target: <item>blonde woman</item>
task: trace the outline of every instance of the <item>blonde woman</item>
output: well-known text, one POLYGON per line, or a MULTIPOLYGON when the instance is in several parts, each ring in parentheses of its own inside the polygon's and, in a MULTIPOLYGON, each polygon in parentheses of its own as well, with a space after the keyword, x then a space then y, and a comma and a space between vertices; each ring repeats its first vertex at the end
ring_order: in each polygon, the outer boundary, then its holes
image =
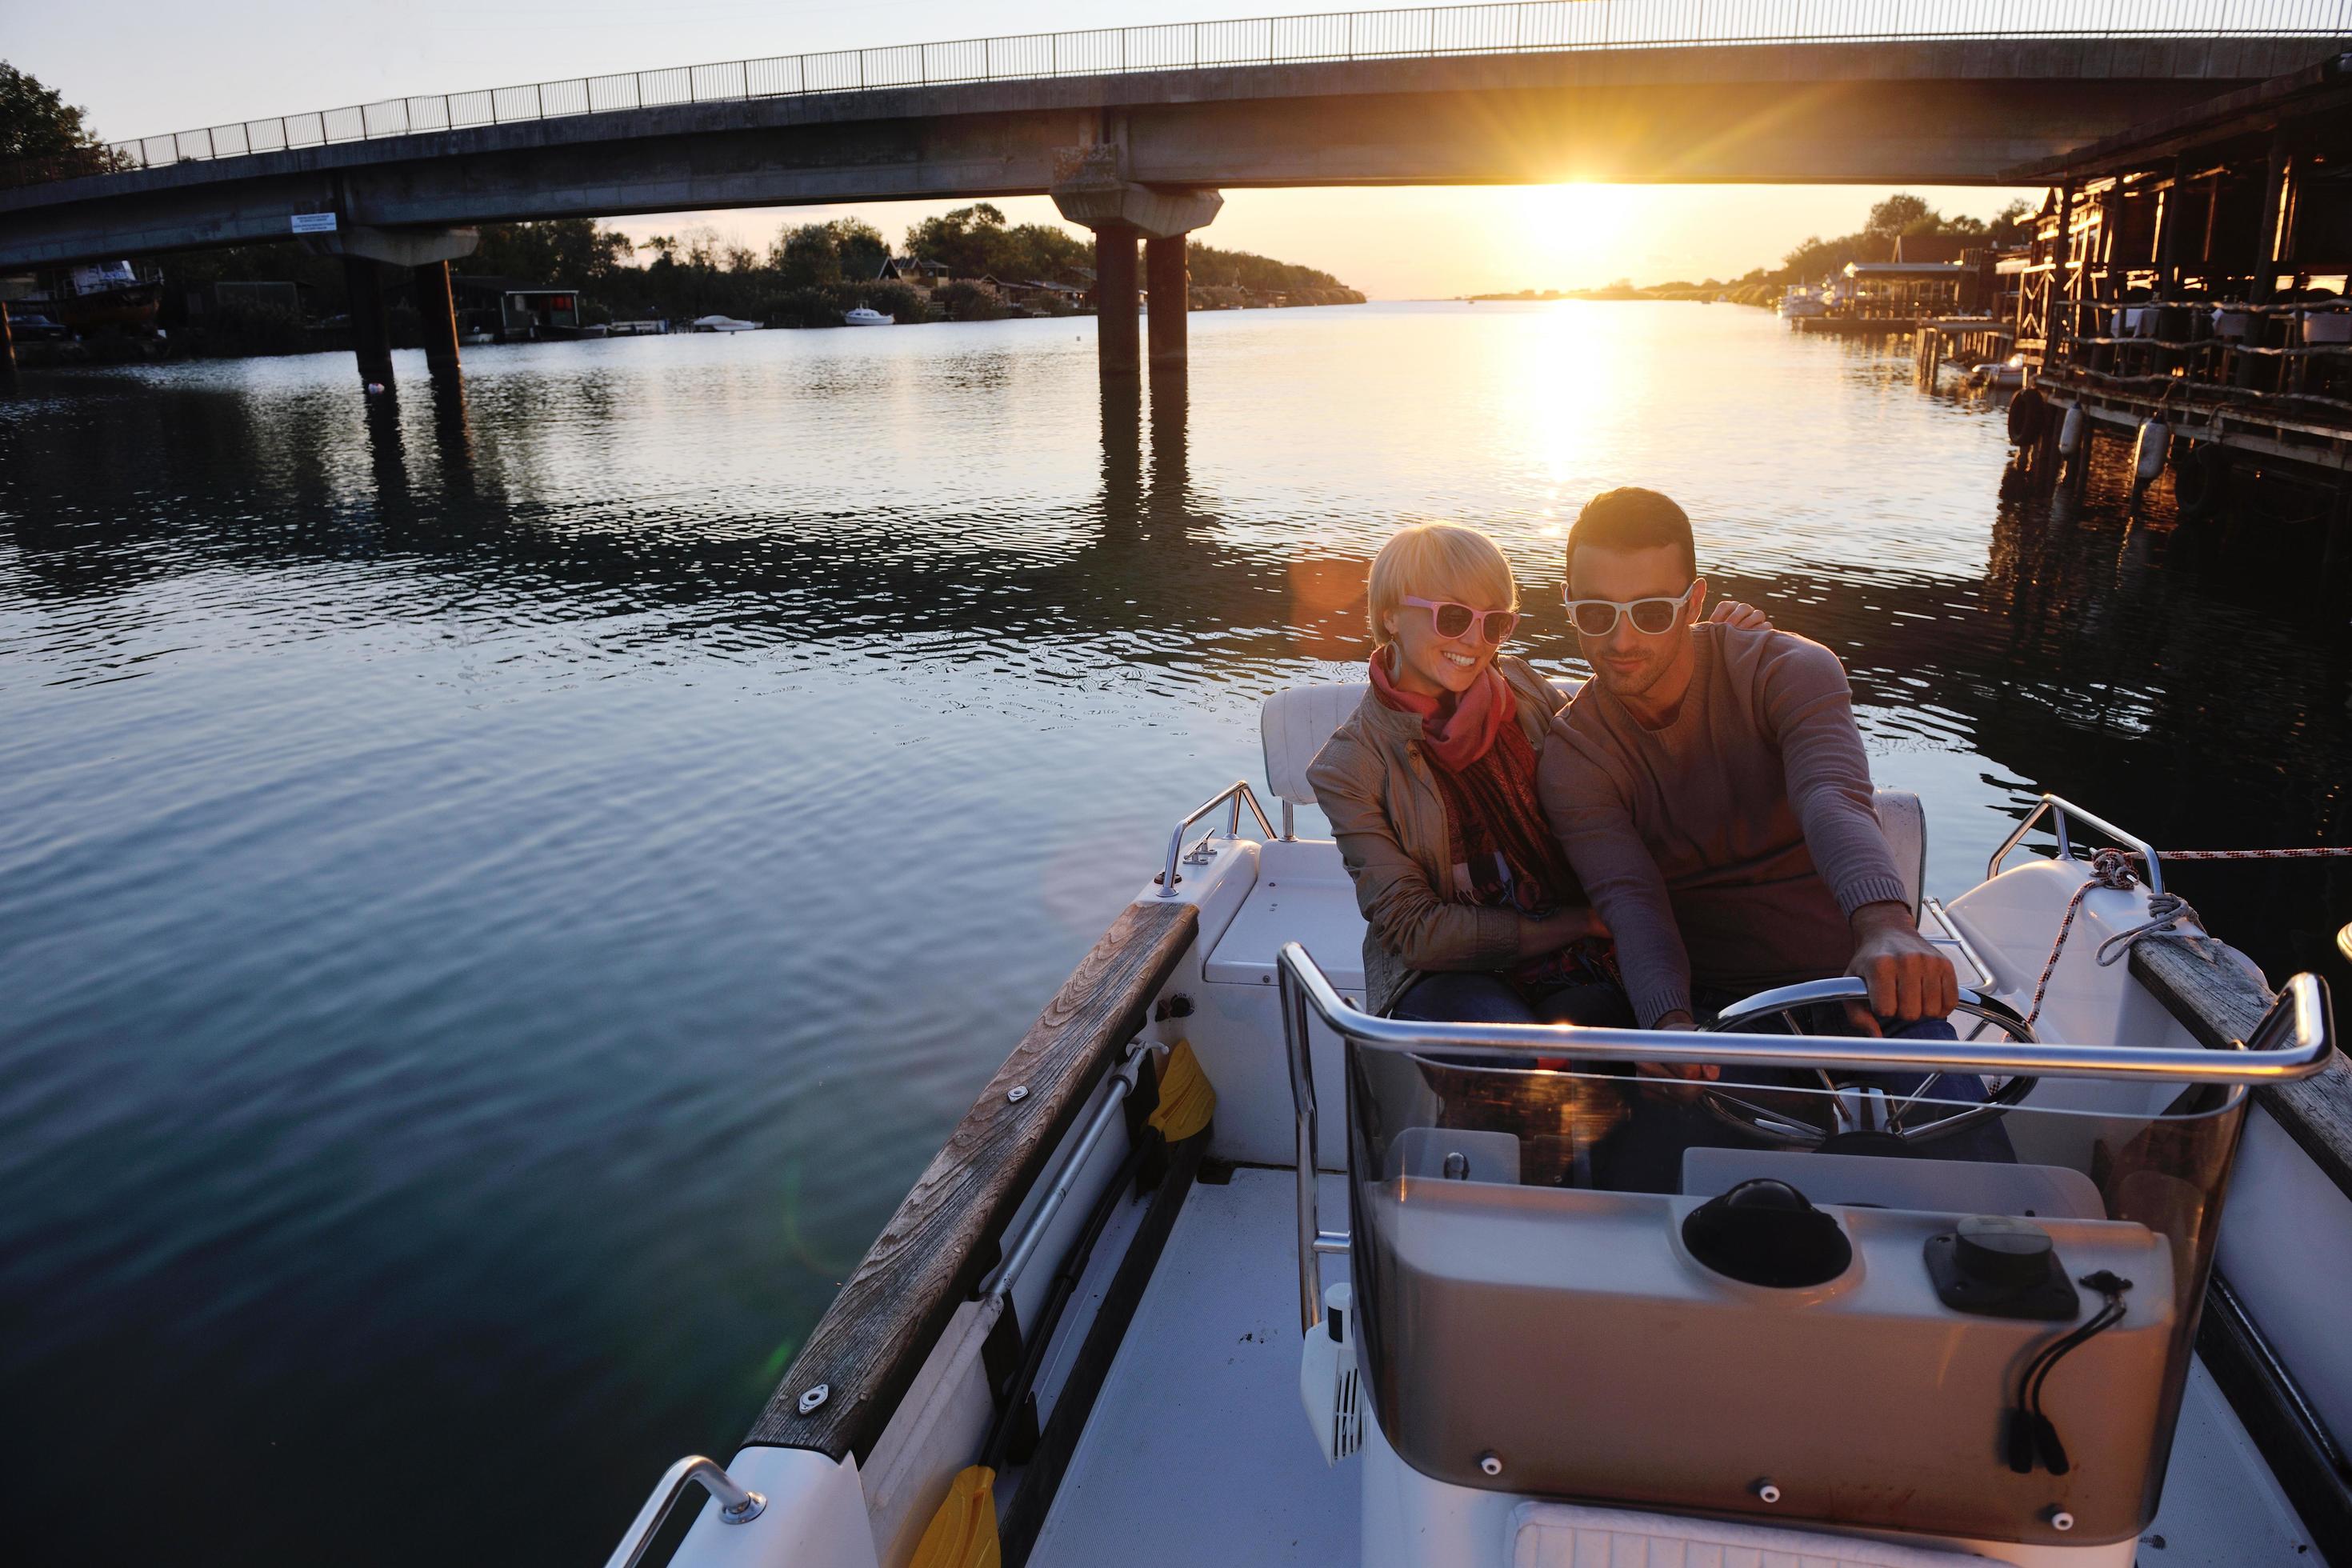
MULTIPOLYGON (((1368 925, 1364 955, 1369 1009, 1402 1017, 1474 1022, 1562 1022, 1631 1026, 1633 1019, 1615 974, 1606 934, 1538 805, 1535 773, 1551 721, 1565 699, 1524 659, 1499 651, 1519 622, 1515 579, 1505 557, 1485 532, 1454 523, 1408 526, 1383 546, 1370 570, 1370 692, 1317 756, 1308 775, 1334 832, 1368 925)), ((1760 611, 1729 601, 1717 605, 1712 618, 1745 627, 1767 625, 1760 611)))

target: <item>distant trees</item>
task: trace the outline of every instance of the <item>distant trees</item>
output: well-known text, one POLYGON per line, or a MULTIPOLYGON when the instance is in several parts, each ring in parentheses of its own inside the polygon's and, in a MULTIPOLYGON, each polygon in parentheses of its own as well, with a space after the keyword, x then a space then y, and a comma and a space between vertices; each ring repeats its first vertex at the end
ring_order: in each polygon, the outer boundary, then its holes
POLYGON ((2024 237, 2033 209, 2023 200, 2011 200, 1990 222, 1965 215, 1947 217, 1914 194, 1899 193, 1873 205, 1861 230, 1831 239, 1811 237, 1786 254, 1779 269, 1758 268, 1738 281, 1744 285, 1781 285, 1834 275, 1850 263, 1890 260, 1898 238, 1916 237, 1958 237, 1989 244, 2015 242, 2024 237))
POLYGON ((1346 286, 1329 273, 1304 266, 1283 262, 1245 252, 1223 250, 1202 243, 1188 247, 1188 260, 1192 281, 1197 287, 1226 287, 1261 293, 1346 290, 1346 286))
POLYGON ((481 225, 481 241, 475 254, 454 264, 457 271, 514 279, 530 284, 569 285, 585 289, 597 286, 633 258, 635 247, 624 234, 599 226, 593 219, 578 218, 530 223, 481 225))
POLYGON ((811 288, 841 281, 864 281, 877 279, 888 254, 887 243, 878 230, 859 219, 845 216, 824 223, 784 226, 768 249, 767 263, 789 288, 811 288))
POLYGON ((4 60, 0 60, 0 158, 49 158, 98 146, 98 140, 85 123, 86 110, 66 103, 58 91, 4 60))
POLYGON ((1091 243, 1058 226, 1038 224, 1010 225, 1003 212, 992 204, 981 203, 923 220, 905 232, 906 255, 940 264, 955 279, 992 276, 1007 281, 1077 283, 1092 266, 1091 243))

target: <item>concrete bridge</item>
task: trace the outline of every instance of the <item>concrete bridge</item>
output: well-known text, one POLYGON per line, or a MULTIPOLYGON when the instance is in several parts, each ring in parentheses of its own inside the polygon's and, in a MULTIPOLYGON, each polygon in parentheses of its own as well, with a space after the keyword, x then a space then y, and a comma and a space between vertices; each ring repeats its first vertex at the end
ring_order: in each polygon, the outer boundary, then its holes
MULTIPOLYGON (((1066 218, 1097 232, 1103 365, 1111 375, 1139 371, 1134 306, 1139 237, 1153 288, 1153 360, 1182 362, 1183 235, 1214 217, 1220 187, 1616 182, 1996 184, 2001 173, 2341 51, 2352 17, 2345 0, 2228 0, 2251 31, 2198 37, 1934 37, 1708 42, 1624 21, 1664 14, 1649 0, 1540 0, 1538 4, 1118 30, 754 62, 408 100, 119 144, 120 160, 152 165, 0 189, 0 271, 306 234, 351 258, 363 376, 388 378, 389 356, 367 341, 385 265, 428 268, 428 319, 446 297, 446 258, 468 248, 466 226, 492 221, 881 200, 1054 194, 1066 218), (1264 59, 1233 59, 1232 28, 1265 28, 1264 59), (1635 41, 1562 39, 1599 19, 1635 41), (1104 59, 1110 38, 1125 60, 1138 35, 1144 69, 1104 59), (1279 27, 1317 29, 1285 58, 1279 27), (1422 36, 1432 45, 1470 40, 1452 52, 1409 53, 1422 36)), ((433 356, 455 363, 454 329, 433 356)))

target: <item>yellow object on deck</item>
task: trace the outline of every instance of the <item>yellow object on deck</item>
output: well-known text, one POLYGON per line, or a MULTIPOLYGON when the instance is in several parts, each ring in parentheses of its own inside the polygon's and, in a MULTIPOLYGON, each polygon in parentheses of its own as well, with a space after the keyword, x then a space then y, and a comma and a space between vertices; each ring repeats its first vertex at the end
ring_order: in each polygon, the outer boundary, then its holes
POLYGON ((1146 1123, 1160 1131, 1171 1145, 1198 1133, 1210 1123, 1216 1103, 1215 1091, 1197 1061, 1189 1042, 1180 1041, 1172 1047, 1161 1070, 1159 1104, 1146 1123))
POLYGON ((1000 1568, 1001 1554, 992 1489, 996 1472, 985 1467, 971 1466, 957 1474, 910 1559, 910 1568, 1000 1568))

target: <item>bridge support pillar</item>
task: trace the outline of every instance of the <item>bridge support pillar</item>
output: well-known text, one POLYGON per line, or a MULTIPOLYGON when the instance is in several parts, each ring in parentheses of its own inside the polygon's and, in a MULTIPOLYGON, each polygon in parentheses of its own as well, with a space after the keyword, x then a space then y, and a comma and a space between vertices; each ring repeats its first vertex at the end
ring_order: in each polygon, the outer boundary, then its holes
POLYGON ((421 265, 415 271, 415 300, 422 321, 424 346, 430 373, 436 378, 456 374, 459 367, 459 350, 449 264, 446 259, 421 265))
POLYGON ((1133 229, 1122 224, 1108 224, 1096 230, 1095 246, 1097 279, 1096 290, 1099 374, 1105 381, 1129 382, 1139 378, 1137 235, 1133 229))
POLYGON ((1107 378, 1135 378, 1141 369, 1135 321, 1136 238, 1148 241, 1150 296, 1150 361, 1154 370, 1181 370, 1186 357, 1184 314, 1188 304, 1184 235, 1211 223, 1223 205, 1222 195, 1213 190, 1144 186, 1122 176, 1118 145, 1107 142, 1072 150, 1063 156, 1051 195, 1066 220, 1094 230, 1097 237, 1098 336, 1101 373, 1107 378))
POLYGON ((394 384, 384 281, 385 265, 358 256, 345 255, 344 266, 349 300, 349 316, 360 377, 363 384, 374 384, 389 390, 394 384))
POLYGON ((1185 370, 1188 356, 1186 319, 1189 307, 1189 288, 1185 235, 1181 234, 1147 239, 1145 246, 1146 287, 1149 298, 1148 332, 1149 362, 1153 373, 1185 370))

